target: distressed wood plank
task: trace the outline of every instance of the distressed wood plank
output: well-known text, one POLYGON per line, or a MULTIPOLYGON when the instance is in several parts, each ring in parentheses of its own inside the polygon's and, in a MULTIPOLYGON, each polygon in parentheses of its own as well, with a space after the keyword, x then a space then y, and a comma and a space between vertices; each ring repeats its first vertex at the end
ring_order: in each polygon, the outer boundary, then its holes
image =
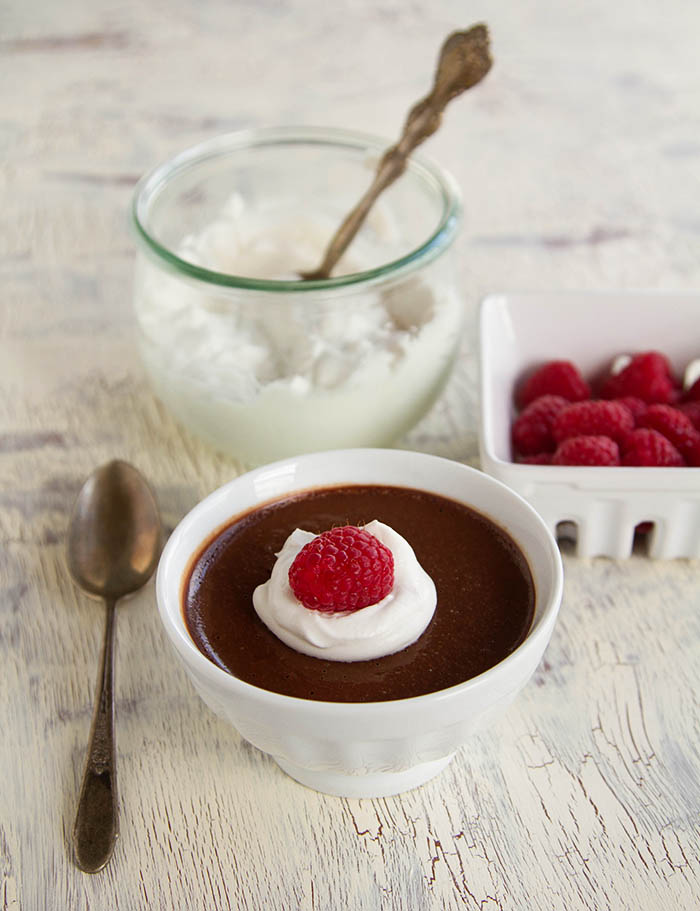
MULTIPOLYGON (((76 592, 66 575, 63 546, 68 511, 83 480, 97 464, 117 456, 130 459, 151 479, 169 529, 201 497, 240 471, 234 460, 213 452, 180 428, 151 394, 136 354, 130 306, 132 248, 126 213, 137 176, 171 153, 216 133, 257 124, 320 123, 397 135, 407 106, 426 88, 434 50, 448 29, 465 26, 463 5, 451 0, 419 5, 361 0, 344 11, 321 2, 173 4, 50 2, 11 2, 2 14, 3 97, 0 229, 0 724, 0 910, 43 908, 327 909, 636 909, 692 908, 700 902, 700 590, 697 563, 565 559, 566 587, 560 622, 536 677, 497 727, 471 740, 444 774, 417 791, 381 800, 344 800, 319 795, 298 785, 202 706, 173 659, 156 615, 152 584, 118 611, 116 675, 121 836, 108 869, 85 877, 71 863, 69 841, 90 720, 103 619, 100 607, 76 592)), ((499 1, 488 8, 497 65, 479 93, 451 112, 427 151, 453 171, 465 194, 465 229, 457 245, 468 326, 459 366, 441 402, 401 444, 477 464, 476 305, 482 294, 501 288, 698 287, 700 282, 698 95, 700 7, 684 0, 668 18, 662 5, 569 3, 562 13, 543 0, 519 7, 499 1)))

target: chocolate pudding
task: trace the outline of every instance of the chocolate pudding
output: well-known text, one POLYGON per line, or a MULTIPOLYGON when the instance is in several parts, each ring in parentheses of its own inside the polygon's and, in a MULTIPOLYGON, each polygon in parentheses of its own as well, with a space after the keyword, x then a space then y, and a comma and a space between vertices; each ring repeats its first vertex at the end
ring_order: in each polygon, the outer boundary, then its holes
POLYGON ((183 586, 183 611, 188 630, 200 651, 219 667, 257 687, 300 698, 338 702, 370 702, 406 698, 442 690, 480 674, 506 657, 523 641, 532 623, 535 599, 534 583, 526 560, 514 541, 491 520, 455 501, 430 493, 402 487, 360 485, 316 489, 271 502, 236 517, 205 544, 194 560, 183 586), (278 551, 295 527, 318 533, 336 526, 365 524, 376 518, 402 535, 412 546, 419 562, 435 582, 438 603, 430 625, 415 643, 392 655, 366 661, 331 661, 303 655, 281 642, 259 619, 251 602, 254 589, 269 578, 278 551))

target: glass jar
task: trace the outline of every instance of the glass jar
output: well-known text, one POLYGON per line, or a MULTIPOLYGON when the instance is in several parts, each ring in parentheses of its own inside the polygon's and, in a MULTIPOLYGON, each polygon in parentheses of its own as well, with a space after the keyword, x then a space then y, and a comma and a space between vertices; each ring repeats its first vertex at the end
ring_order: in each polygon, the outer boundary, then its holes
POLYGON ((331 235, 371 182, 378 159, 389 144, 380 139, 338 130, 306 128, 252 129, 216 138, 179 154, 144 177, 136 189, 132 213, 138 241, 134 296, 140 350, 157 395, 189 429, 247 466, 321 449, 390 445, 430 409, 448 377, 460 341, 463 309, 456 289, 452 249, 461 214, 459 195, 451 176, 420 157, 412 157, 404 174, 381 196, 330 280, 299 281, 298 271, 318 266, 331 235))

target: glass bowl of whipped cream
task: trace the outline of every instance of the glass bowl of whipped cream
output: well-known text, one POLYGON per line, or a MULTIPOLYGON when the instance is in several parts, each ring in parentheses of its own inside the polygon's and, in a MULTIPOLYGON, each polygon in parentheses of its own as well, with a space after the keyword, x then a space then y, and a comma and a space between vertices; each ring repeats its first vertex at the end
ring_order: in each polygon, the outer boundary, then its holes
POLYGON ((134 297, 138 339, 144 363, 159 399, 194 433, 249 466, 305 452, 344 447, 391 445, 426 413, 443 389, 455 358, 461 334, 463 310, 455 279, 453 244, 461 219, 460 195, 454 181, 443 169, 419 156, 412 157, 405 173, 383 194, 328 280, 302 281, 298 274, 318 266, 331 236, 371 182, 379 158, 390 142, 346 131, 315 128, 252 129, 215 138, 179 154, 143 177, 135 192, 132 213, 137 240, 134 297))

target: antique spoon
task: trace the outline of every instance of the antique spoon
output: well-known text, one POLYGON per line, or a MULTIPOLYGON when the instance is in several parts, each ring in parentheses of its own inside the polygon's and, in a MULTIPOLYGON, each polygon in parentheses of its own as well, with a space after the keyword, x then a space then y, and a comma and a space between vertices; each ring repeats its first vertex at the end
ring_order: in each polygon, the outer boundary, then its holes
POLYGON ((113 725, 113 648, 116 604, 118 600, 142 587, 152 575, 158 562, 162 540, 161 522, 154 497, 140 473, 128 463, 116 459, 97 469, 86 481, 75 502, 68 532, 67 555, 69 570, 76 584, 86 593, 104 600, 107 609, 105 633, 88 751, 73 834, 76 863, 84 872, 94 873, 103 868, 111 856, 118 833, 116 771, 113 725))
POLYGON ((318 280, 328 278, 338 260, 345 251, 364 221, 370 209, 380 194, 404 172, 409 154, 421 143, 439 128, 443 112, 449 101, 481 81, 492 65, 489 49, 489 37, 486 25, 478 24, 466 31, 453 32, 445 41, 440 52, 432 89, 428 95, 412 107, 407 117, 400 140, 386 151, 378 165, 373 182, 356 205, 346 217, 329 243, 321 264, 316 270, 300 273, 303 280, 318 280))

